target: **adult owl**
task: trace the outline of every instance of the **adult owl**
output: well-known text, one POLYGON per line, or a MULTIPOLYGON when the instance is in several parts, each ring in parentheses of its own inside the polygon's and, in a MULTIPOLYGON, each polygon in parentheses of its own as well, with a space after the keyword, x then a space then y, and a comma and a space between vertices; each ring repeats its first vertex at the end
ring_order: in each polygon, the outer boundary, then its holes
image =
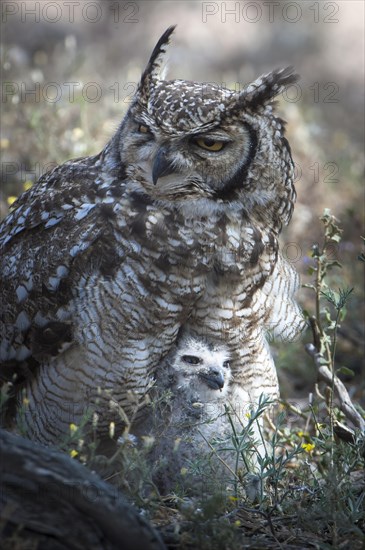
POLYGON ((23 411, 24 423, 29 435, 44 443, 54 443, 68 433, 70 421, 79 424, 84 416, 96 412, 93 420, 102 439, 108 432, 110 421, 115 423, 117 435, 123 428, 126 419, 134 415, 154 379, 156 369, 173 345, 181 326, 199 316, 212 296, 222 311, 222 302, 234 299, 237 308, 246 311, 248 324, 251 301, 276 267, 278 251, 278 236, 282 226, 290 220, 294 202, 293 167, 289 144, 284 136, 284 122, 274 114, 273 99, 297 79, 290 68, 276 70, 257 79, 240 92, 183 80, 163 80, 161 71, 165 52, 174 28, 170 26, 159 40, 143 73, 134 100, 116 133, 99 155, 69 161, 42 176, 34 187, 19 198, 0 228, 2 307, 0 357, 2 378, 13 380, 13 392, 18 396, 20 386, 25 388, 27 408, 23 411))

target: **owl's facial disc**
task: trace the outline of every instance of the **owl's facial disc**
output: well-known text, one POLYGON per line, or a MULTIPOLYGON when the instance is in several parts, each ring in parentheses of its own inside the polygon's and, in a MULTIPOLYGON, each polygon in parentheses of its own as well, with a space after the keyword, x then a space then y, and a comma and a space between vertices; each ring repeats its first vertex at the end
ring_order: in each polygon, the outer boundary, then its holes
POLYGON ((136 120, 133 142, 136 159, 135 163, 143 174, 147 192, 158 199, 164 199, 170 201, 188 201, 192 199, 207 199, 216 200, 216 196, 232 179, 237 180, 237 187, 241 187, 244 179, 241 173, 245 168, 252 155, 252 141, 250 132, 245 124, 227 124, 209 129, 190 131, 183 135, 177 134, 168 135, 160 128, 152 124, 142 123, 136 120))
POLYGON ((171 81, 158 81, 151 88, 147 99, 137 101, 132 105, 127 123, 129 127, 129 140, 122 143, 122 148, 126 151, 129 164, 134 152, 134 165, 141 174, 142 184, 149 195, 160 200, 187 202, 197 199, 209 199, 216 201, 226 186, 242 187, 245 181, 244 172, 255 153, 255 142, 251 125, 243 111, 231 113, 229 106, 236 105, 238 94, 218 86, 191 82, 171 81))

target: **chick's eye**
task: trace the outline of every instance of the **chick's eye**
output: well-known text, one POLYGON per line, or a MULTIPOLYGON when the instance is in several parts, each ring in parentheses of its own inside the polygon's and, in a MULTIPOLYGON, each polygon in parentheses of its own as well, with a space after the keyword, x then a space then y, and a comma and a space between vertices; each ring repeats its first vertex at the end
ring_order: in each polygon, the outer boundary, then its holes
POLYGON ((230 368, 230 363, 228 360, 223 362, 223 367, 226 368, 230 368))
POLYGON ((195 142, 198 146, 206 150, 214 152, 217 152, 222 150, 226 144, 226 142, 217 140, 210 138, 198 138, 195 142))
POLYGON ((138 130, 140 133, 144 133, 145 134, 150 133, 150 131, 148 127, 142 124, 140 124, 138 128, 138 130))
POLYGON ((198 357, 190 355, 184 355, 183 357, 182 355, 182 360, 187 363, 193 365, 197 365, 201 363, 201 359, 198 357))

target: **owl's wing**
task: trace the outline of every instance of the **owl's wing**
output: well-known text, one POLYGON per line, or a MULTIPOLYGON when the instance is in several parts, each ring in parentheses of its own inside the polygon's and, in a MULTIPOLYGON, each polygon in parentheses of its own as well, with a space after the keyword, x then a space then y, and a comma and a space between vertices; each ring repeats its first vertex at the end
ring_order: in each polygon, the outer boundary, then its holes
POLYGON ((293 341, 303 331, 306 326, 306 322, 302 311, 296 300, 296 294, 300 287, 300 277, 293 267, 279 254, 278 259, 272 274, 266 281, 260 292, 258 301, 262 302, 262 306, 265 311, 265 327, 271 336, 285 341, 293 341))
POLYGON ((112 246, 109 219, 110 213, 109 204, 124 193, 123 172, 111 171, 104 175, 100 167, 103 153, 97 156, 70 161, 45 174, 33 188, 19 198, 14 205, 14 209, 0 225, 0 246, 1 252, 0 269, 2 313, 1 317, 0 378, 11 379, 16 365, 23 372, 37 364, 37 360, 44 355, 56 355, 73 337, 72 323, 73 285, 84 269, 99 269, 102 273, 112 269, 119 259, 112 246), (89 265, 85 267, 85 256, 89 265))

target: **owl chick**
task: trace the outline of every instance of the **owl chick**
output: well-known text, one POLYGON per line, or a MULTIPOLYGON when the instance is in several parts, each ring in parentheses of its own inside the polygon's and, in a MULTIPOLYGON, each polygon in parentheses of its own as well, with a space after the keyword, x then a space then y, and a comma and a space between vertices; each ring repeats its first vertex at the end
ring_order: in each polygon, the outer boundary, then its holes
POLYGON ((249 410, 248 395, 243 389, 233 386, 229 352, 223 341, 219 342, 200 337, 189 331, 183 330, 176 345, 158 371, 152 398, 153 404, 150 412, 133 433, 140 440, 154 441, 148 455, 149 468, 153 475, 154 483, 164 495, 179 487, 192 496, 205 492, 212 495, 219 487, 226 489, 227 480, 231 474, 225 464, 234 469, 236 457, 234 451, 227 450, 231 445, 233 422, 239 434, 243 426, 244 413, 249 410), (217 444, 218 454, 212 453, 211 446, 217 444), (163 399, 167 394, 167 406, 163 399), (229 409, 231 418, 226 415, 229 409), (200 464, 197 471, 196 464, 200 464))
POLYGON ((202 403, 214 402, 223 400, 228 395, 231 377, 230 356, 228 351, 223 343, 217 344, 187 334, 180 338, 177 345, 176 350, 173 350, 171 359, 167 358, 168 365, 166 369, 166 376, 172 375, 172 381, 169 385, 175 394, 183 393, 186 399, 191 401, 195 399, 202 403))

